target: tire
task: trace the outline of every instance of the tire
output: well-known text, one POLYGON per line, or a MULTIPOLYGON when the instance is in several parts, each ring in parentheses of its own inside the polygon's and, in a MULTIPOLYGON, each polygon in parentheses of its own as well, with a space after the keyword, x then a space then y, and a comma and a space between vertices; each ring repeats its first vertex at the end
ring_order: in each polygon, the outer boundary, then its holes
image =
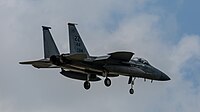
POLYGON ((104 83, 108 88, 111 84, 111 80, 108 78, 107 77, 104 81, 104 83))
POLYGON ((90 89, 90 82, 89 81, 85 81, 84 83, 84 87, 86 90, 90 89))
POLYGON ((131 88, 129 91, 130 94, 133 94, 134 92, 135 91, 131 88))

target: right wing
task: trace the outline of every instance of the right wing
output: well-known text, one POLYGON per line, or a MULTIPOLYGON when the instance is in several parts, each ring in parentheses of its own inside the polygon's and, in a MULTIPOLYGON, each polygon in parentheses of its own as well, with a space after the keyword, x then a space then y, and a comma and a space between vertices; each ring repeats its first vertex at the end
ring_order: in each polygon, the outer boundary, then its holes
POLYGON ((131 60, 131 59, 134 54, 135 53, 130 52, 123 51, 119 52, 115 52, 107 54, 110 55, 109 59, 111 59, 123 61, 127 62, 131 60))
POLYGON ((111 63, 116 63, 125 62, 129 62, 134 54, 135 53, 130 52, 123 51, 119 52, 116 52, 110 53, 106 56, 104 56, 96 57, 93 61, 93 62, 102 63, 106 63, 104 64, 111 63))
POLYGON ((77 60, 75 61, 79 60, 77 61, 82 61, 87 58, 87 54, 78 53, 80 54, 76 53, 78 54, 62 54, 62 56, 64 59, 71 60, 77 60))

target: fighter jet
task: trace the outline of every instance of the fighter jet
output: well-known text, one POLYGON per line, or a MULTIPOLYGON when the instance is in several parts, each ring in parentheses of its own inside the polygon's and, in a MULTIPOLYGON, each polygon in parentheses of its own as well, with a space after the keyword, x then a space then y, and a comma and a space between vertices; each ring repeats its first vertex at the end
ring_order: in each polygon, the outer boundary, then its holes
POLYGON ((66 53, 60 54, 58 49, 56 45, 50 32, 51 27, 42 26, 43 32, 44 54, 44 58, 42 59, 32 61, 18 62, 21 64, 29 64, 37 68, 60 68, 61 70, 60 74, 61 74, 69 78, 80 80, 84 80, 84 87, 87 91, 90 87, 90 81, 100 81, 103 76, 104 78, 104 82, 105 86, 110 87, 111 83, 110 77, 127 76, 128 78, 128 83, 131 86, 129 91, 131 95, 135 92, 133 88, 135 79, 138 78, 144 78, 144 80, 148 79, 152 82, 153 80, 162 81, 166 81, 171 80, 166 74, 154 67, 146 60, 142 58, 133 57, 134 53, 125 51, 119 51, 106 54, 108 55, 98 56, 90 56, 80 36, 76 27, 77 24, 72 23, 68 23, 69 35, 70 53, 66 53))

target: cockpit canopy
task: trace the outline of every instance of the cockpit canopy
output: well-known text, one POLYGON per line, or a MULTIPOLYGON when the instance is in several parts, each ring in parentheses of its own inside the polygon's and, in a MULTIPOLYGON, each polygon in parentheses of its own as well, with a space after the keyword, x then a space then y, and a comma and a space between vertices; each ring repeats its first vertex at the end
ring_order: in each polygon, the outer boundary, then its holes
POLYGON ((142 58, 136 57, 135 57, 130 61, 133 61, 141 63, 148 65, 150 65, 148 61, 142 58))

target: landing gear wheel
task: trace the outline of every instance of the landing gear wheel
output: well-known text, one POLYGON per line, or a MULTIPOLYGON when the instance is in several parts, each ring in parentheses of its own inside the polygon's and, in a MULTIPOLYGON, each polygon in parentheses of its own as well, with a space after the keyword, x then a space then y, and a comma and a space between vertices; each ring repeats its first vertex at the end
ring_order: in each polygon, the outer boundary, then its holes
POLYGON ((134 83, 136 78, 132 79, 132 76, 130 76, 128 82, 129 85, 130 83, 131 87, 129 91, 130 94, 133 94, 134 92, 134 88, 133 90, 134 83))
POLYGON ((134 92, 135 91, 131 88, 129 91, 130 94, 133 94, 134 92))
POLYGON ((87 91, 90 87, 90 82, 89 81, 85 81, 84 83, 84 87, 87 91))
POLYGON ((108 78, 107 77, 104 81, 104 83, 108 88, 111 84, 111 80, 108 78))

